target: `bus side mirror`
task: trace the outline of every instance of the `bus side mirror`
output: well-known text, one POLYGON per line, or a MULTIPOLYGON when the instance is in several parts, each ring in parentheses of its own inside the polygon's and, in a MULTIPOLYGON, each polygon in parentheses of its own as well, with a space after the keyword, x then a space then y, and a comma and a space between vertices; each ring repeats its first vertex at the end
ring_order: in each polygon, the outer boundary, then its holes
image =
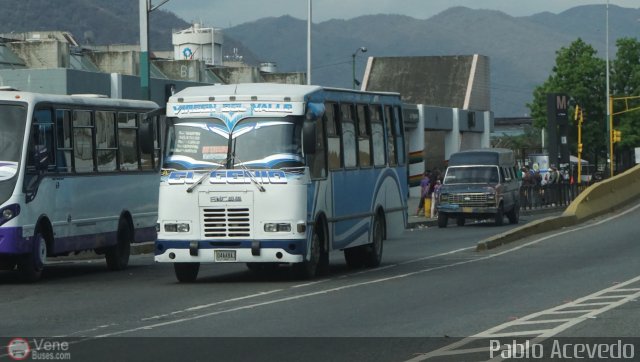
POLYGON ((305 120, 303 126, 303 150, 304 154, 314 154, 316 151, 316 125, 315 121, 305 120))

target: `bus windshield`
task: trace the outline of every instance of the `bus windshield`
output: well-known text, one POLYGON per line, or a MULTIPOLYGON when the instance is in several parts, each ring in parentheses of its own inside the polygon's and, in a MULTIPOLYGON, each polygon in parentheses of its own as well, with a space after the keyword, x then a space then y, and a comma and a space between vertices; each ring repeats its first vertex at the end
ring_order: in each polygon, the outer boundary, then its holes
POLYGON ((446 175, 444 180, 444 184, 458 184, 481 183, 499 183, 498 167, 494 166, 452 166, 447 169, 446 175))
POLYGON ((168 169, 207 169, 219 167, 243 167, 255 169, 270 169, 305 166, 301 148, 301 122, 296 122, 296 117, 274 118, 261 117, 263 118, 248 118, 240 122, 230 134, 223 120, 216 119, 203 119, 175 120, 175 124, 168 129, 167 144, 163 168, 168 169))
POLYGON ((26 107, 18 105, 0 104, 0 182, 10 179, 16 175, 18 171, 18 165, 20 160, 24 133, 26 121, 26 107))

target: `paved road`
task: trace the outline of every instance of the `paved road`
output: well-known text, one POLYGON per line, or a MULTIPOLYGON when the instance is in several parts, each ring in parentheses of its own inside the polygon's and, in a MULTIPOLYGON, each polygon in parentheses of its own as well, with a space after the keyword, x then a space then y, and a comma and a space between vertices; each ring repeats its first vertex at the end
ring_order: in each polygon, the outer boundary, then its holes
MULTIPOLYGON (((562 305, 640 276, 637 264, 640 247, 638 241, 640 212, 636 209, 617 217, 598 223, 601 218, 590 223, 549 235, 536 236, 486 252, 475 252, 477 241, 512 228, 481 223, 443 229, 433 227, 408 230, 402 237, 385 243, 384 263, 379 269, 351 271, 347 268, 340 254, 332 255, 331 275, 327 278, 306 283, 293 279, 286 268, 265 276, 257 276, 241 265, 204 265, 196 284, 177 284, 170 265, 153 265, 150 255, 133 256, 131 268, 123 272, 106 272, 103 261, 68 262, 53 266, 41 284, 28 285, 17 284, 10 273, 0 273, 0 311, 4 317, 0 327, 1 336, 57 336, 71 340, 82 337, 192 337, 176 352, 173 340, 109 339, 73 344, 75 356, 103 349, 113 353, 112 343, 121 342, 120 353, 133 357, 132 351, 148 342, 152 351, 163 351, 162 358, 174 359, 189 351, 208 351, 204 357, 237 357, 242 354, 269 350, 271 354, 257 354, 262 357, 328 359, 324 354, 307 355, 314 345, 346 360, 402 360, 425 357, 420 352, 444 346, 463 337, 485 334, 492 329, 562 305), (281 337, 275 341, 257 339, 209 340, 194 337, 281 337), (293 337, 382 337, 378 339, 289 339, 293 337), (173 355, 161 347, 172 347, 173 355)), ((637 321, 637 301, 630 300, 558 331, 561 336, 640 336, 633 318, 637 321)), ((522 223, 532 220, 536 216, 523 216, 522 223)))

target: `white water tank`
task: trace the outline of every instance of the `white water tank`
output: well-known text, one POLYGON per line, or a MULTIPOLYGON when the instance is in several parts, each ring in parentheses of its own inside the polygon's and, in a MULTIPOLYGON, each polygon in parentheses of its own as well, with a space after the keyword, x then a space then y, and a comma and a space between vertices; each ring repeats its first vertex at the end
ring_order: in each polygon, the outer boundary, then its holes
POLYGON ((223 35, 221 29, 211 28, 204 28, 200 23, 194 23, 190 28, 172 33, 172 43, 174 47, 174 60, 199 60, 203 61, 208 65, 222 65, 222 57, 223 35))

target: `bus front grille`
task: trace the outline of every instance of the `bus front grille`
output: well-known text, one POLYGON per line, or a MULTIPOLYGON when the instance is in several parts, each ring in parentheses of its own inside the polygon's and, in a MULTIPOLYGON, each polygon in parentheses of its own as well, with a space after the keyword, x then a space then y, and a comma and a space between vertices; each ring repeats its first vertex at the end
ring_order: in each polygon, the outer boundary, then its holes
POLYGON ((251 221, 249 208, 203 208, 203 235, 207 238, 247 238, 251 236, 251 221))

